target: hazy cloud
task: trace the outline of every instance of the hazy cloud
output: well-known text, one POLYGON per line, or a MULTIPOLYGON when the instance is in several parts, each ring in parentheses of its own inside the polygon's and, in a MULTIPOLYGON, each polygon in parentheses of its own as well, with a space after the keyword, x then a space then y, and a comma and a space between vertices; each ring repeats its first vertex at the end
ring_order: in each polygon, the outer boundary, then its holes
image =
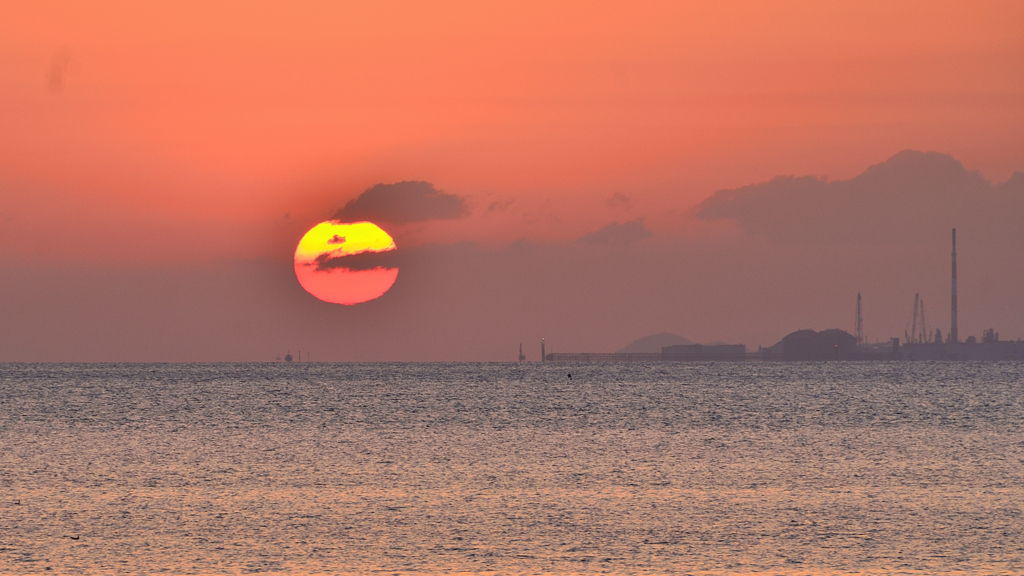
POLYGON ((702 220, 733 219, 747 233, 789 242, 808 243, 901 243, 944 239, 949 227, 968 228, 975 237, 1000 238, 1016 236, 1024 217, 1024 175, 1015 176, 1003 184, 993 185, 976 172, 969 171, 950 155, 909 151, 898 153, 885 162, 872 166, 853 179, 832 182, 810 176, 777 178, 768 182, 718 192, 697 206, 695 213, 702 220))
POLYGON ((625 245, 645 239, 652 235, 651 231, 646 228, 643 224, 642 218, 636 220, 620 224, 615 222, 610 223, 602 228, 586 235, 580 238, 581 242, 593 244, 616 245, 625 245))
POLYGON ((377 184, 349 202, 332 217, 337 220, 348 221, 381 221, 393 223, 404 223, 461 218, 469 212, 463 197, 438 191, 431 183, 423 181, 404 181, 392 184, 377 184))

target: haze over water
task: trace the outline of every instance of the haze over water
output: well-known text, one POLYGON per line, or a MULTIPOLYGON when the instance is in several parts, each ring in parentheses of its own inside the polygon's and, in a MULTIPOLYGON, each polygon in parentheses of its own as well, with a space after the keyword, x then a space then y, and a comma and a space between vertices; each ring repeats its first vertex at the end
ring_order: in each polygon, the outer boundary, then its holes
POLYGON ((1024 573, 1024 372, 1018 363, 904 363, 548 364, 160 364, 102 365, 0 364, 0 574, 480 573, 519 574, 623 574, 1024 573))

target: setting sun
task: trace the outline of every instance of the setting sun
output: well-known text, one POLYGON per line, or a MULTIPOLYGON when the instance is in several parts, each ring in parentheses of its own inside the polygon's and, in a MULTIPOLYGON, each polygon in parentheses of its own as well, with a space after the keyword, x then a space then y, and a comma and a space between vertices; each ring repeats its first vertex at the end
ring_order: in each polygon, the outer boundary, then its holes
POLYGON ((294 259, 296 277, 304 289, 317 298, 326 302, 349 305, 365 302, 379 297, 389 290, 397 278, 398 270, 392 259, 396 244, 387 232, 371 222, 344 223, 337 221, 325 221, 310 229, 300 241, 296 249, 294 259))

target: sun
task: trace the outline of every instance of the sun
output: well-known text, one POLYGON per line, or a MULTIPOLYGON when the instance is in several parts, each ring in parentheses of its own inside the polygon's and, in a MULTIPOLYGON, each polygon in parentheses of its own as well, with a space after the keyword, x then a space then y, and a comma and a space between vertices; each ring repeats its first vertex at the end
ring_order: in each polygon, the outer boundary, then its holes
POLYGON ((295 274, 301 286, 314 297, 326 302, 347 305, 362 303, 379 297, 389 290, 396 280, 399 271, 395 259, 396 244, 389 234, 374 223, 365 221, 349 223, 332 220, 319 223, 307 232, 299 242, 294 255, 295 274))

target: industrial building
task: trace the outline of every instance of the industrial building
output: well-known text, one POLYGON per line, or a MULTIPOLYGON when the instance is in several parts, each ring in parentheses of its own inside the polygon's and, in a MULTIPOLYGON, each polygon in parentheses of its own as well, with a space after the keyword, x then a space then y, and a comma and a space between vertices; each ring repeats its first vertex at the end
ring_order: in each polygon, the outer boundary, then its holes
POLYGON ((1016 341, 1004 341, 985 343, 981 342, 947 343, 910 344, 904 345, 900 349, 903 359, 910 360, 948 360, 971 361, 1001 361, 1024 360, 1024 342, 1016 341))
POLYGON ((951 277, 951 306, 950 329, 945 342, 937 329, 933 338, 929 339, 924 324, 923 302, 915 294, 915 306, 911 330, 907 336, 907 342, 898 348, 901 359, 912 360, 1002 361, 1024 360, 1024 341, 1000 341, 998 333, 993 329, 986 330, 980 343, 973 335, 961 342, 958 333, 958 287, 956 241, 956 229, 952 229, 951 277), (921 324, 921 331, 917 330, 919 317, 921 324))

